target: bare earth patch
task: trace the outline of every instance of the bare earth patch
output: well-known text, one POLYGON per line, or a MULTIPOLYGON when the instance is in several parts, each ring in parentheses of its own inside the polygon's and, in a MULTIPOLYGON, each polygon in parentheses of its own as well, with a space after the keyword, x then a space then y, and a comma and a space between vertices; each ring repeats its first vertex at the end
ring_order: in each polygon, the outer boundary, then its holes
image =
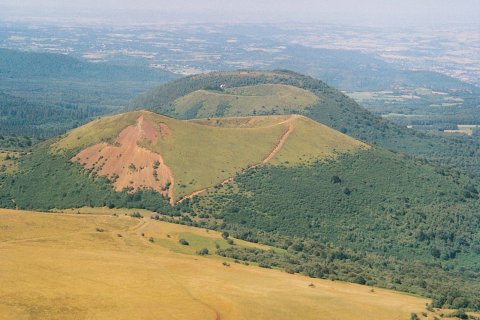
POLYGON ((135 125, 128 126, 120 132, 113 145, 104 142, 96 144, 83 150, 71 159, 71 161, 79 162, 87 169, 101 176, 108 177, 112 182, 116 191, 121 191, 126 188, 130 191, 135 191, 148 188, 156 191, 173 199, 173 188, 166 188, 170 185, 174 186, 174 178, 171 170, 165 163, 162 156, 138 145, 143 139, 155 143, 159 137, 153 125, 145 121, 141 115, 135 125))
POLYGON ((160 125, 160 133, 162 137, 162 138, 167 139, 170 134, 170 129, 166 123, 161 122, 160 125))

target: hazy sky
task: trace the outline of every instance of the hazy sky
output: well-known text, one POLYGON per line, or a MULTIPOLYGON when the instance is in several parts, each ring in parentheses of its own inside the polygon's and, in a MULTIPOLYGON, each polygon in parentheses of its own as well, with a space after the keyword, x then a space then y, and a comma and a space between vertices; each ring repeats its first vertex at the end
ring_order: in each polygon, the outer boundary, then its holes
POLYGON ((0 17, 4 19, 12 19, 25 17, 42 18, 59 18, 72 19, 85 18, 104 19, 110 21, 134 23, 155 22, 282 22, 290 21, 299 22, 335 22, 347 24, 400 25, 407 24, 444 25, 454 23, 471 23, 480 21, 480 0, 320 0, 316 1, 298 0, 172 0, 76 0, 75 2, 66 0, 0 0, 0 17))

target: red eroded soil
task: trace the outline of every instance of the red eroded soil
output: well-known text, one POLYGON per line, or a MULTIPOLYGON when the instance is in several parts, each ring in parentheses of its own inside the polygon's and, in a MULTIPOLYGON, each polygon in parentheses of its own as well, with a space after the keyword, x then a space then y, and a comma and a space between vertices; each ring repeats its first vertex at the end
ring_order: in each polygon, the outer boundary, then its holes
POLYGON ((98 175, 107 177, 112 180, 116 191, 120 191, 126 188, 132 191, 148 188, 169 196, 172 203, 173 199, 173 194, 174 178, 171 170, 165 163, 161 155, 139 146, 138 143, 144 139, 154 143, 158 137, 157 131, 154 126, 144 120, 142 115, 135 125, 129 126, 122 130, 115 141, 113 145, 106 143, 99 143, 85 149, 80 152, 70 160, 83 164, 85 168, 97 173, 98 175), (171 187, 166 189, 167 182, 170 182, 171 187))
POLYGON ((160 122, 160 133, 163 139, 168 138, 168 137, 170 134, 170 129, 167 124, 162 122, 161 124, 160 122))

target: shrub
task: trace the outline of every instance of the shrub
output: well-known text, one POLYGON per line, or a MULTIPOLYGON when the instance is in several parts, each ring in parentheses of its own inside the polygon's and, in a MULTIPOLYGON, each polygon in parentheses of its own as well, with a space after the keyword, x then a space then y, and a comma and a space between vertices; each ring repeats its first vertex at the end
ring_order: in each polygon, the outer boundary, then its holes
POLYGON ((143 214, 142 216, 139 212, 135 212, 129 215, 132 217, 135 218, 143 218, 143 214))
POLYGON ((447 315, 448 318, 453 318, 455 317, 461 319, 469 319, 468 315, 462 310, 457 310, 447 315))
POLYGON ((364 277, 360 276, 359 276, 355 278, 354 283, 361 284, 361 285, 365 285, 366 283, 366 281, 364 277))
POLYGON ((288 268, 285 268, 285 272, 290 274, 294 274, 295 272, 296 271, 292 268, 290 267, 286 267, 288 268))
POLYGON ((98 232, 104 232, 105 230, 103 228, 97 227, 96 230, 98 232))
POLYGON ((179 243, 182 245, 188 246, 189 244, 190 243, 186 240, 182 238, 182 239, 179 240, 179 243))
POLYGON ((203 248, 197 251, 198 256, 199 255, 203 255, 201 256, 206 255, 210 254, 209 253, 209 250, 207 248, 203 248))
POLYGON ((331 177, 331 182, 335 184, 337 183, 341 183, 342 180, 341 180, 339 176, 335 175, 331 177))
POLYGON ((224 239, 228 239, 229 235, 229 233, 225 231, 223 232, 222 233, 222 238, 224 239))

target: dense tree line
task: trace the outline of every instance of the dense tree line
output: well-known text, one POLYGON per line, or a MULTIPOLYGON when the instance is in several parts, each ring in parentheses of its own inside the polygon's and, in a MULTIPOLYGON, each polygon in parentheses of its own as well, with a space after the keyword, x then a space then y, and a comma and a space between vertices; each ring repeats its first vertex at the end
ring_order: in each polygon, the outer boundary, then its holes
POLYGON ((14 135, 31 136, 32 139, 49 137, 63 133, 67 130, 84 123, 99 115, 104 114, 105 109, 100 107, 93 107, 63 104, 40 103, 2 93, 0 93, 0 135, 14 135))
POLYGON ((0 134, 0 150, 10 150, 14 151, 30 149, 42 140, 28 136, 6 135, 0 134))

